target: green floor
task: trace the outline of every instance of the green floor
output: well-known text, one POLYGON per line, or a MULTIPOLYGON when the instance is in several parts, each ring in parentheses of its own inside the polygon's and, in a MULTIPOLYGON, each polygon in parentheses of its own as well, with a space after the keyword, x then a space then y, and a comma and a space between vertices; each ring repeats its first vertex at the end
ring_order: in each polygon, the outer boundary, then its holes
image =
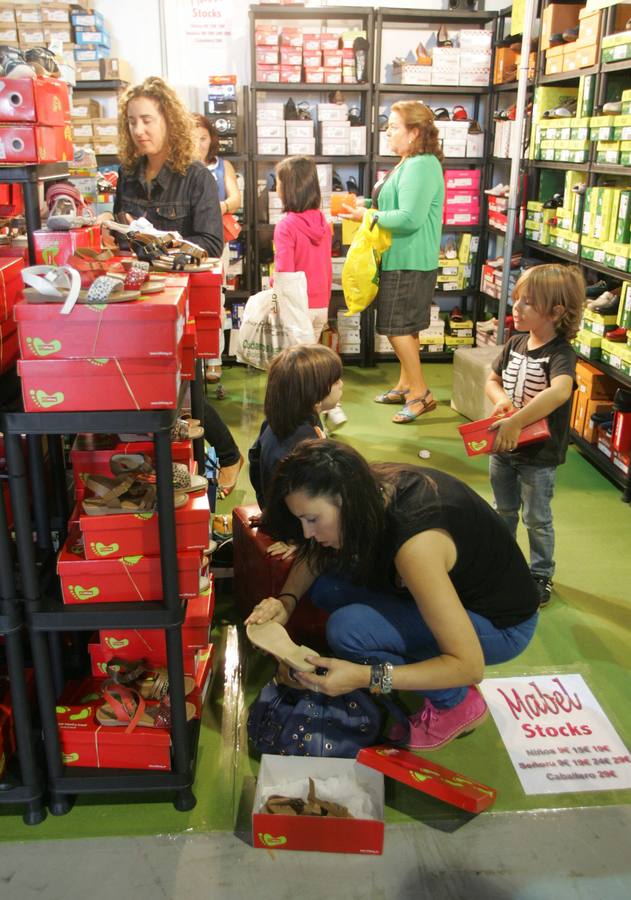
MULTIPOLYGON (((631 707, 629 703, 629 652, 631 628, 631 554, 629 550, 631 507, 620 502, 620 493, 571 447, 566 464, 559 470, 554 511, 557 536, 557 570, 553 600, 542 615, 536 636, 526 652, 511 663, 487 672, 488 676, 565 672, 581 673, 627 746, 631 746, 631 707)), ((121 797, 91 803, 83 797, 66 817, 49 818, 38 827, 25 827, 18 812, 0 807, 0 840, 18 840, 177 833, 191 831, 238 830, 246 823, 256 761, 249 759, 244 729, 245 709, 271 672, 271 662, 255 654, 245 660, 230 597, 219 596, 214 636, 219 651, 210 698, 202 724, 195 789, 198 805, 188 814, 177 813, 170 802, 128 803, 121 797)), ((395 382, 395 364, 383 364, 374 369, 347 368, 343 404, 349 418, 339 438, 356 446, 370 459, 418 462, 418 449, 428 449, 432 455, 426 464, 451 472, 491 499, 485 458, 467 459, 455 427, 464 420, 449 408, 451 365, 428 365, 428 379, 439 405, 436 411, 405 427, 389 424, 393 409, 372 404, 372 395, 395 382)), ((631 791, 525 796, 491 718, 472 735, 432 755, 434 760, 497 788, 496 811, 529 810, 630 803, 631 791)), ((225 372, 226 398, 217 405, 244 452, 260 428, 265 375, 236 368, 225 372)), ((386 791, 388 823, 453 816, 452 810, 401 785, 391 782, 386 791)), ((245 469, 236 490, 217 510, 228 512, 234 506, 254 499, 245 469)))

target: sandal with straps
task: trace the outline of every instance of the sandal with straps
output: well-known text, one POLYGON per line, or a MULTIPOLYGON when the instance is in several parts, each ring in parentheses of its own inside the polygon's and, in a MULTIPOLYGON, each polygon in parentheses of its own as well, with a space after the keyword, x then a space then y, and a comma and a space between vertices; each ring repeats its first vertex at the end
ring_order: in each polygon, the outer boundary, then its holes
MULTIPOLYGON (((79 477, 94 496, 83 498, 82 505, 86 515, 130 514, 144 512, 153 512, 156 508, 157 493, 155 485, 136 478, 132 475, 123 475, 113 478, 87 473, 80 473, 79 477)), ((175 490, 173 500, 175 509, 185 505, 188 501, 187 493, 175 490)))
MULTIPOLYGON (((115 682, 109 682, 102 688, 102 694, 106 702, 96 710, 96 718, 100 725, 107 726, 125 727, 126 733, 131 733, 139 726, 158 728, 171 728, 171 709, 168 694, 159 703, 149 706, 138 691, 124 686, 115 682)), ((187 722, 195 716, 195 706, 191 703, 185 703, 187 722)))
POLYGON ((134 300, 140 297, 140 290, 125 290, 125 276, 119 275, 108 274, 97 277, 86 292, 85 290, 79 292, 79 299, 90 304, 109 304, 134 300))
POLYGON ((66 315, 71 312, 80 295, 81 277, 77 270, 69 266, 36 265, 25 268, 21 273, 23 282, 26 287, 23 292, 25 299, 31 303, 63 303, 60 315, 66 315))
POLYGON ((392 388, 374 397, 374 402, 382 404, 397 405, 401 403, 405 403, 405 399, 410 390, 400 390, 392 388))
POLYGON ((431 395, 431 391, 428 389, 425 394, 421 397, 414 398, 407 401, 404 407, 393 417, 392 422, 396 424, 406 424, 416 419, 422 415, 435 409, 437 405, 433 397, 428 399, 431 395), (420 410, 414 414, 410 408, 412 404, 421 404, 420 410))
MULTIPOLYGON (((123 454, 113 454, 110 460, 110 467, 114 475, 134 475, 140 481, 156 484, 156 472, 150 458, 145 454, 123 454)), ((188 493, 208 490, 208 480, 203 476, 191 473, 187 465, 180 463, 172 463, 172 477, 174 489, 179 492, 188 493)))
MULTIPOLYGON (((138 691, 143 698, 151 700, 160 699, 168 692, 169 686, 168 671, 163 668, 150 668, 144 659, 132 661, 113 656, 106 664, 106 671, 111 680, 119 684, 129 685, 138 691)), ((184 676, 184 695, 190 694, 195 689, 195 679, 191 676, 184 676)))
POLYGON ((305 660, 307 656, 319 656, 316 652, 307 646, 295 644, 284 627, 280 623, 271 621, 260 624, 249 624, 246 631, 248 638, 254 646, 274 656, 280 661, 285 663, 297 672, 315 672, 315 666, 305 660))

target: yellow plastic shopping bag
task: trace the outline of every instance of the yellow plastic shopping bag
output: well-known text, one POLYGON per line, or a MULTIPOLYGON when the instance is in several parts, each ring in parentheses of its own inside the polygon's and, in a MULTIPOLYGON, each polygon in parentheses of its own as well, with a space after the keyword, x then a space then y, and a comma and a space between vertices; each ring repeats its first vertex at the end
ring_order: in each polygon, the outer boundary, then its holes
POLYGON ((374 299, 378 290, 380 269, 379 265, 382 254, 391 246, 391 236, 389 232, 379 227, 371 210, 366 210, 363 220, 353 239, 346 257, 342 273, 342 284, 346 305, 348 309, 347 315, 351 315, 367 308, 374 299))

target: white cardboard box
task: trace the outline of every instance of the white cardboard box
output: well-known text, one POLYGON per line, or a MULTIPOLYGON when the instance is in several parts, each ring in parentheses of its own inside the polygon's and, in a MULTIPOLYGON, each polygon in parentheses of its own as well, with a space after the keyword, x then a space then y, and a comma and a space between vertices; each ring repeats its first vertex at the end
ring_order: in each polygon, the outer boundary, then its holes
POLYGON ((332 140, 321 143, 321 154, 324 156, 346 156, 350 155, 350 141, 348 140, 332 140))
POLYGON ((349 133, 350 151, 350 155, 366 155, 367 131, 367 126, 352 126, 349 133))
POLYGON ((296 139, 287 139, 287 155, 297 155, 302 156, 315 155, 315 137, 310 138, 296 139))
POLYGON ((285 121, 285 132, 288 140, 296 140, 309 139, 314 137, 314 123, 311 121, 302 120, 294 121, 285 121))
POLYGON ((257 135, 258 139, 279 138, 285 138, 285 123, 283 122, 275 121, 264 125, 260 120, 257 120, 257 135))
POLYGON ((317 117, 319 122, 334 122, 347 121, 348 115, 348 108, 347 104, 317 103, 317 117))

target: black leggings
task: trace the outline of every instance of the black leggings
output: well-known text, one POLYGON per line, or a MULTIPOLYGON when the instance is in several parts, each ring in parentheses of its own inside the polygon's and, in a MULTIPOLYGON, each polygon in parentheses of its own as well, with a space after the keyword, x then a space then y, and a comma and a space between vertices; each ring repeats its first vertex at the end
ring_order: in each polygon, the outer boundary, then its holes
POLYGON ((205 400, 204 405, 204 430, 205 438, 214 448, 218 458, 220 466, 227 467, 236 464, 241 456, 239 449, 229 429, 213 406, 205 400))

